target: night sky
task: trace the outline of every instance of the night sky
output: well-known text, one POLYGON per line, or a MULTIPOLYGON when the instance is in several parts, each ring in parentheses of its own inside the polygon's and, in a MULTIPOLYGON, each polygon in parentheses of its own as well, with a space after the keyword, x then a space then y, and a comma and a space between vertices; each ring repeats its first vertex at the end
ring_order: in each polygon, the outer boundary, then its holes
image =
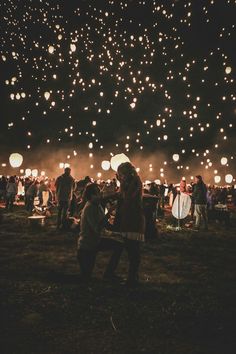
MULTIPOLYGON (((123 152, 130 156, 140 154, 150 156, 161 154, 158 168, 173 161, 173 153, 180 156, 174 168, 185 171, 191 169, 191 165, 213 172, 220 167, 221 157, 227 157, 227 172, 234 172, 236 153, 235 149, 236 91, 235 83, 236 65, 236 31, 235 26, 236 0, 158 0, 154 1, 70 0, 2 0, 0 4, 0 88, 1 94, 0 145, 2 152, 0 163, 8 162, 4 154, 19 150, 27 159, 27 154, 46 146, 53 150, 66 148, 66 154, 75 157, 83 150, 83 154, 106 155, 108 160, 112 154, 123 152)), ((147 167, 152 169, 150 162, 156 162, 149 160, 147 167)))

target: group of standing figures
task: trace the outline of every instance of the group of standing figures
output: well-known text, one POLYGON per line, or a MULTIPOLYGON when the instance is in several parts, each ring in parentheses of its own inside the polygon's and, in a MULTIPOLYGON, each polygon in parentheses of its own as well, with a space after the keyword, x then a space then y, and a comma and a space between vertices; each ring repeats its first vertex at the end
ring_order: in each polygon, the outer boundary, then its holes
MULTIPOLYGON (((104 208, 102 204, 102 194, 98 185, 94 183, 90 183, 86 185, 83 195, 83 200, 84 206, 81 213, 80 222, 80 231, 78 241, 78 251, 77 255, 80 266, 81 278, 86 281, 90 279, 95 263, 97 252, 105 250, 111 250, 111 255, 110 260, 104 273, 104 278, 112 280, 116 278, 115 272, 123 249, 127 250, 129 262, 127 285, 134 286, 138 281, 138 277, 140 261, 140 242, 144 242, 145 220, 142 203, 142 183, 134 167, 131 163, 127 162, 119 166, 117 172, 117 178, 120 183, 120 189, 108 197, 116 200, 116 206, 115 217, 113 225, 113 230, 122 236, 123 242, 111 238, 103 237, 101 233, 107 222, 109 213, 105 215, 104 208)), ((65 173, 57 178, 56 183, 56 189, 58 204, 58 228, 62 220, 64 220, 71 200, 74 186, 74 180, 70 174, 70 169, 66 168, 65 173)))

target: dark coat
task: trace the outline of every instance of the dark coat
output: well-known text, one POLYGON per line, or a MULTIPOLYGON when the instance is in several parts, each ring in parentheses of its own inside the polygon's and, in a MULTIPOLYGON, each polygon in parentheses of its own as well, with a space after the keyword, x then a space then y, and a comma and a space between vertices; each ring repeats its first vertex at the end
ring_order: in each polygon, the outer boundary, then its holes
POLYGON ((207 204, 207 189, 206 185, 202 182, 198 182, 200 183, 195 184, 193 188, 193 192, 192 196, 195 204, 200 204, 202 205, 207 204))
POLYGON ((132 176, 130 180, 126 182, 122 187, 121 185, 121 190, 119 194, 115 220, 114 222, 114 226, 117 231, 124 232, 136 232, 144 235, 145 227, 145 220, 143 211, 142 200, 142 182, 138 176, 132 176))
POLYGON ((75 182, 72 176, 66 174, 62 174, 62 175, 58 177, 55 183, 56 189, 56 193, 58 201, 71 201, 73 192, 75 187, 75 182))

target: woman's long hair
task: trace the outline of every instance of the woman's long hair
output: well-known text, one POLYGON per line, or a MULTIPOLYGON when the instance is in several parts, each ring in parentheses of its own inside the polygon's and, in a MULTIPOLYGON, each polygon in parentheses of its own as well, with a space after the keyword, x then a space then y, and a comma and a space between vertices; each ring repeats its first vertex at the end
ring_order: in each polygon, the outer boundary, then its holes
POLYGON ((130 197, 134 197, 140 194, 141 197, 142 193, 142 183, 134 166, 129 162, 126 162, 121 164, 118 168, 117 172, 122 174, 124 178, 121 182, 120 189, 121 193, 125 198, 125 196, 130 197))

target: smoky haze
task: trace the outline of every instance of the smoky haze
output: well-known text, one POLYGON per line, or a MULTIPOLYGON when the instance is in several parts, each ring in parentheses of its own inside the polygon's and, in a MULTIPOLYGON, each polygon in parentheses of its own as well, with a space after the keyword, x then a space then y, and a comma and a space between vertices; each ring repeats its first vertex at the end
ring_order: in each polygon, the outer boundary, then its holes
MULTIPOLYGON (((59 163, 66 163, 70 164, 73 176, 77 179, 81 179, 88 175, 96 179, 111 179, 115 177, 115 172, 111 169, 104 171, 101 166, 101 163, 104 159, 110 161, 111 156, 110 151, 99 151, 84 149, 76 150, 77 155, 75 157, 71 148, 72 147, 59 149, 55 148, 41 147, 34 151, 22 153, 24 160, 21 167, 14 169, 9 164, 9 153, 1 156, 0 175, 19 175, 21 169, 37 169, 40 177, 41 171, 45 171, 47 177, 56 177, 63 173, 63 169, 59 168, 59 163), (93 153, 95 156, 89 157, 89 153, 93 153), (6 167, 2 167, 2 163, 6 163, 6 167), (101 177, 98 177, 97 173, 101 173, 101 177)), ((212 166, 206 168, 207 164, 207 156, 202 158, 203 164, 199 164, 199 160, 194 155, 191 159, 187 158, 182 163, 183 157, 181 156, 180 162, 174 162, 170 157, 170 153, 166 154, 161 151, 151 154, 140 152, 130 154, 124 151, 117 151, 117 153, 125 153, 136 168, 139 168, 139 175, 143 181, 148 180, 152 181, 158 179, 162 182, 166 181, 169 183, 177 183, 184 177, 190 182, 192 176, 198 175, 202 175, 205 182, 213 184, 215 175, 221 176, 221 184, 224 184, 226 174, 231 174, 236 178, 234 160, 228 159, 228 164, 224 166, 221 165, 220 160, 223 155, 218 153, 211 154, 211 160, 212 166), (217 173, 213 172, 217 169, 217 173)))

